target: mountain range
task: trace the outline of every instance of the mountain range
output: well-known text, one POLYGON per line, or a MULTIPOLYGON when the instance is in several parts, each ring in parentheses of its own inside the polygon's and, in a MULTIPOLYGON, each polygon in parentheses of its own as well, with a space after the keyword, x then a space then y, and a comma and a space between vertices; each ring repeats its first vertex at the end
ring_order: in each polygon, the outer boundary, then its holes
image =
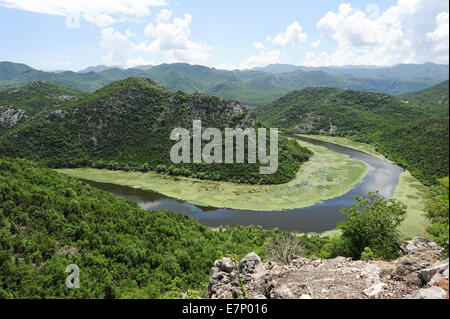
POLYGON ((285 65, 274 65, 252 70, 236 71, 228 71, 202 66, 177 63, 154 66, 142 66, 130 69, 103 66, 91 67, 79 72, 68 71, 55 73, 36 70, 26 65, 9 62, 0 62, 0 88, 7 88, 21 86, 33 80, 48 81, 83 91, 92 92, 115 81, 132 76, 148 77, 170 90, 176 91, 180 90, 188 93, 203 92, 226 99, 236 99, 249 106, 257 107, 270 103, 294 90, 309 87, 332 87, 397 95, 403 94, 428 88, 449 78, 449 70, 447 65, 440 65, 429 63, 419 65, 407 64, 381 68, 365 67, 324 67, 316 68, 285 65))

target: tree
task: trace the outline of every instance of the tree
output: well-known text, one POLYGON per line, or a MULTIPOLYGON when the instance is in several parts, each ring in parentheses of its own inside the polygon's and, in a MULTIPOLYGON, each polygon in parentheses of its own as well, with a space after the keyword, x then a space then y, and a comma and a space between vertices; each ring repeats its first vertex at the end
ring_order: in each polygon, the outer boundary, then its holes
POLYGON ((385 200, 376 193, 368 193, 368 198, 360 197, 355 197, 357 204, 342 209, 342 213, 345 215, 346 221, 339 224, 338 227, 342 232, 341 238, 344 248, 351 257, 358 259, 367 247, 372 251, 375 257, 382 258, 392 259, 397 256, 398 248, 397 242, 399 238, 399 233, 398 228, 405 218, 406 210, 405 205, 393 199, 385 200))

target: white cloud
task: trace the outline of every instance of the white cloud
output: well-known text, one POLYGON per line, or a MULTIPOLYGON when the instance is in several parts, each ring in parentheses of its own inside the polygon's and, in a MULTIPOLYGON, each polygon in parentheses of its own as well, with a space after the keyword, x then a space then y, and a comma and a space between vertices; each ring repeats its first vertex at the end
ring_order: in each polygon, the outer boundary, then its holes
POLYGON ((254 44, 253 42, 253 46, 257 49, 261 49, 260 50, 264 49, 264 44, 261 42, 255 42, 254 44))
POLYGON ((169 21, 172 15, 172 10, 164 9, 163 9, 157 16, 158 21, 165 22, 169 21))
POLYGON ((79 21, 81 16, 86 22, 95 24, 101 27, 105 27, 112 24, 122 17, 142 17, 150 14, 149 8, 155 6, 163 6, 167 4, 167 0, 79 0, 75 1, 71 0, 0 0, 0 6, 18 9, 45 14, 57 15, 66 17, 66 25, 71 28, 79 27, 79 21))
POLYGON ((251 56, 241 63, 238 68, 241 69, 251 69, 257 67, 263 67, 268 65, 271 64, 279 63, 281 54, 279 50, 275 50, 273 51, 262 51, 257 55, 251 56))
POLYGON ((223 63, 216 66, 216 68, 226 70, 237 70, 252 69, 256 67, 263 67, 272 64, 279 63, 281 54, 279 50, 269 51, 261 50, 258 55, 254 55, 249 57, 243 61, 238 65, 231 63, 223 63))
POLYGON ((128 60, 127 67, 131 68, 136 66, 145 65, 156 65, 155 61, 151 59, 147 59, 142 57, 143 56, 139 56, 136 58, 131 58, 128 60))
POLYGON ((156 25, 149 23, 145 29, 145 34, 154 39, 150 42, 145 42, 139 45, 139 48, 150 53, 156 53, 161 52, 167 55, 168 59, 175 59, 186 62, 202 63, 209 59, 211 47, 205 43, 194 42, 189 39, 190 33, 190 25, 192 21, 192 16, 186 13, 182 18, 177 17, 170 21, 171 16, 171 12, 167 10, 163 10, 158 16, 156 25))
POLYGON ((381 13, 377 8, 368 7, 366 11, 373 14, 368 15, 363 11, 352 8, 350 4, 341 4, 337 12, 329 12, 318 22, 317 27, 323 36, 335 42, 338 47, 334 53, 324 52, 317 55, 309 52, 304 64, 309 65, 330 65, 367 64, 386 65, 398 63, 421 63, 429 61, 440 63, 448 63, 448 2, 440 0, 398 0, 396 4, 381 13), (436 24, 429 22, 436 20, 436 24))
POLYGON ((441 12, 436 18, 437 26, 435 30, 426 34, 427 40, 433 43, 433 49, 438 52, 448 53, 449 49, 449 13, 445 12, 441 12))
POLYGON ((312 42, 310 45, 311 47, 316 48, 319 46, 320 46, 321 42, 321 40, 317 40, 319 41, 312 42))
POLYGON ((239 68, 236 65, 228 63, 223 63, 216 66, 217 69, 226 70, 235 70, 239 68))
POLYGON ((152 23, 148 24, 143 32, 152 39, 140 43, 136 43, 129 39, 135 36, 129 29, 123 34, 115 30, 111 27, 103 29, 101 33, 101 46, 108 51, 107 55, 102 57, 106 64, 130 67, 142 64, 155 64, 154 59, 157 56, 164 57, 165 62, 173 63, 177 62, 198 63, 203 63, 210 58, 209 52, 211 47, 204 43, 193 42, 189 39, 190 33, 190 25, 192 21, 192 15, 186 14, 181 18, 177 17, 170 21, 172 13, 168 10, 163 10, 158 14, 155 25, 152 23), (150 59, 145 59, 149 55, 153 57, 150 59))
POLYGON ((299 24, 298 22, 294 22, 285 29, 287 30, 283 33, 278 34, 275 38, 272 39, 272 43, 276 45, 284 46, 289 43, 291 43, 296 46, 300 47, 304 44, 308 37, 309 36, 305 33, 304 33, 302 28, 299 24))
POLYGON ((124 35, 110 27, 102 30, 101 33, 101 40, 100 45, 109 52, 107 55, 102 57, 102 58, 107 65, 111 65, 128 66, 132 58, 132 52, 135 48, 135 44, 129 40, 129 36, 124 35))

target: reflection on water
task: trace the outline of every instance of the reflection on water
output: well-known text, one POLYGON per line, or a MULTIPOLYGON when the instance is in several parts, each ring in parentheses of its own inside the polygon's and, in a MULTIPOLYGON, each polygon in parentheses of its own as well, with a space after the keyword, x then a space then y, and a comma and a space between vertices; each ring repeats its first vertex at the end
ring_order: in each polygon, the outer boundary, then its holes
POLYGON ((167 197, 152 191, 142 190, 117 185, 85 181, 95 187, 136 202, 144 209, 149 211, 158 210, 165 210, 189 216, 198 219, 200 223, 210 227, 248 225, 259 225, 266 229, 277 227, 282 230, 296 232, 320 232, 335 229, 338 222, 343 221, 343 216, 340 212, 341 208, 353 204, 353 196, 366 196, 368 192, 379 191, 381 195, 386 198, 392 197, 399 180, 399 176, 403 171, 399 166, 371 155, 338 145, 302 137, 301 139, 313 144, 324 146, 339 153, 346 154, 364 162, 370 167, 366 176, 347 193, 343 196, 328 200, 309 207, 289 210, 265 212, 261 211, 234 210, 228 209, 219 209, 208 207, 201 207, 167 197))

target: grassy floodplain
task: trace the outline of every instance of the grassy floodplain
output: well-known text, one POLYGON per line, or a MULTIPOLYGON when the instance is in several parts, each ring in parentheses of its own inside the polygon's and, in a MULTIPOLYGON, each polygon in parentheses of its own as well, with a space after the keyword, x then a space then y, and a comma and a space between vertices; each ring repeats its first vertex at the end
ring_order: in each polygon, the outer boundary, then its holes
POLYGON ((317 146, 303 141, 297 141, 303 146, 308 148, 314 152, 313 157, 301 167, 295 179, 288 183, 280 185, 250 185, 198 180, 190 178, 166 176, 153 172, 146 173, 103 170, 87 168, 75 169, 59 169, 58 171, 74 177, 105 183, 111 183, 146 190, 152 190, 169 197, 188 202, 199 206, 248 210, 267 211, 291 209, 311 206, 319 202, 340 196, 346 193, 367 174, 368 168, 363 162, 355 160, 349 156, 337 153, 321 146, 317 146))
POLYGON ((428 188, 422 184, 417 179, 413 177, 409 171, 406 171, 401 174, 399 183, 396 189, 394 196, 397 199, 407 205, 407 212, 406 219, 400 227, 400 230, 403 236, 407 238, 411 238, 415 236, 423 236, 428 225, 428 221, 423 215, 425 204, 427 198, 428 188))
POLYGON ((342 137, 325 136, 319 135, 310 135, 299 134, 297 136, 310 138, 339 145, 360 151, 377 157, 384 160, 390 161, 382 155, 383 154, 378 153, 372 145, 354 141, 350 139, 342 137))
MULTIPOLYGON (((425 186, 408 171, 406 169, 401 175, 394 196, 393 197, 407 205, 407 214, 405 220, 400 228, 401 234, 406 238, 411 238, 415 236, 422 236, 426 230, 428 222, 423 215, 425 203, 427 199, 427 195, 429 188, 425 186)), ((353 141, 347 138, 315 135, 300 135, 298 136, 302 136, 328 142, 347 147, 361 151, 385 160, 387 160, 382 154, 378 153, 372 145, 353 141)), ((333 230, 330 234, 334 234, 333 230)))

